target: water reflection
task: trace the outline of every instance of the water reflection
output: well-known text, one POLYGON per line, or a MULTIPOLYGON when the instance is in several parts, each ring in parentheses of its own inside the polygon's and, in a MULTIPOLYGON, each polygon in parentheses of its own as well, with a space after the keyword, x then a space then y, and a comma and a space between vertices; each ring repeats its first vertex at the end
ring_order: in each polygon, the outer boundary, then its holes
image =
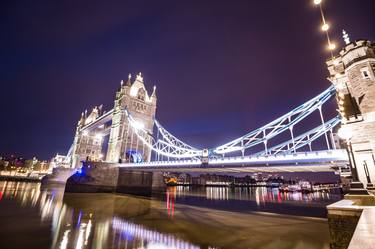
MULTIPOLYGON (((63 249, 72 248, 119 248, 140 249, 147 248, 151 249, 170 248, 248 248, 251 244, 252 248, 259 248, 276 237, 280 244, 279 248, 287 248, 291 245, 297 245, 303 240, 304 248, 326 248, 328 244, 328 230, 325 221, 298 220, 294 221, 281 217, 276 218, 245 214, 224 213, 217 211, 200 208, 201 203, 214 202, 215 208, 222 202, 237 206, 239 201, 245 201, 247 210, 251 209, 250 202, 259 207, 268 203, 293 203, 297 205, 309 204, 304 207, 332 201, 332 196, 328 193, 316 193, 305 195, 298 193, 280 193, 277 189, 257 188, 224 188, 219 187, 197 188, 177 186, 168 188, 164 196, 160 199, 155 200, 110 194, 68 194, 64 196, 63 188, 52 187, 40 191, 40 184, 34 183, 10 182, 0 182, 0 211, 4 209, 4 203, 15 200, 22 209, 37 208, 41 223, 49 223, 51 227, 50 234, 40 234, 50 237, 50 248, 59 248, 63 249), (254 228, 265 225, 270 228, 277 223, 274 230, 267 228, 267 233, 260 231, 254 231, 254 228), (184 200, 195 202, 195 207, 180 206, 179 203, 186 204, 184 200), (288 226, 297 221, 295 228, 279 229, 279 227, 288 226), (287 229, 296 229, 284 238, 287 229), (299 234, 298 226, 303 226, 303 235, 299 234), (257 240, 253 241, 253 232, 258 232, 257 240), (321 237, 320 241, 314 240, 321 237), (242 224, 245 219, 249 220, 242 224)), ((27 223, 27 216, 19 218, 27 223)))
POLYGON ((143 226, 128 222, 115 217, 112 222, 113 229, 116 234, 120 234, 128 240, 138 239, 142 247, 137 248, 158 248, 163 249, 161 248, 184 249, 197 249, 201 247, 199 247, 177 238, 169 234, 165 234, 145 228, 143 226), (144 247, 147 241, 148 246, 144 247))
POLYGON ((173 187, 169 187, 169 193, 175 192, 175 197, 196 196, 202 196, 202 192, 205 192, 206 199, 211 200, 255 200, 258 205, 268 202, 276 202, 280 203, 285 202, 302 202, 306 203, 319 202, 319 203, 326 202, 332 202, 332 199, 337 200, 341 198, 340 194, 336 193, 332 195, 330 192, 315 192, 306 194, 299 192, 281 192, 276 188, 259 187, 253 188, 242 188, 238 187, 234 188, 224 187, 197 187, 193 188, 189 186, 177 186, 173 187))

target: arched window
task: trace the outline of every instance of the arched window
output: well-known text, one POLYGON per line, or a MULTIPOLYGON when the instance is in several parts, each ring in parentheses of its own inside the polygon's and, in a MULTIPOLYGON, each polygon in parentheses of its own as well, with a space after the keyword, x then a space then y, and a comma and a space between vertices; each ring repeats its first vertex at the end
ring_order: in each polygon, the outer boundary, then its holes
POLYGON ((145 90, 142 88, 141 87, 138 91, 138 93, 137 98, 141 100, 144 100, 145 98, 145 90))

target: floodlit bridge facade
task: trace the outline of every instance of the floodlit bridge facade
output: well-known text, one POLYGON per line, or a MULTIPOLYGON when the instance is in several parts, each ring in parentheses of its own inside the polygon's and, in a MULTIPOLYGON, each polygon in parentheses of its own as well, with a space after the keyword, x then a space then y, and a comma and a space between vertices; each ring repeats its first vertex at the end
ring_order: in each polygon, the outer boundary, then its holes
POLYGON ((374 101, 375 87, 374 73, 375 67, 374 44, 368 41, 360 40, 347 45, 336 58, 327 61, 331 84, 327 89, 296 108, 263 126, 233 140, 212 148, 197 148, 186 143, 168 131, 156 118, 157 95, 155 86, 149 96, 140 73, 132 83, 130 75, 126 83, 122 82, 116 94, 114 109, 104 113, 101 107, 95 107, 90 114, 84 111, 78 123, 73 144, 64 162, 74 168, 79 168, 82 161, 99 162, 105 165, 131 170, 154 171, 211 172, 258 172, 333 171, 348 170, 349 161, 358 165, 367 164, 359 175, 362 182, 375 176, 375 159, 373 154, 375 141, 375 105, 374 101), (361 141, 353 140, 351 151, 341 148, 343 142, 338 139, 337 132, 339 126, 354 127, 357 136, 361 137, 361 141), (327 117, 323 109, 331 100, 338 104, 338 115, 327 117), (353 156, 358 154, 357 145, 365 142, 367 147, 360 153, 361 162, 357 162, 353 156), (360 133, 366 131, 367 141, 360 133))
POLYGON ((115 108, 100 115, 99 108, 95 107, 89 115, 83 113, 77 127, 75 139, 70 157, 75 167, 80 167, 80 161, 97 161, 118 165, 118 167, 148 170, 168 170, 175 167, 179 170, 221 172, 220 168, 227 168, 226 171, 235 172, 250 172, 264 167, 270 170, 293 171, 293 167, 298 171, 330 171, 346 166, 347 158, 346 152, 338 148, 334 130, 341 120, 339 115, 328 120, 324 119, 323 106, 337 93, 333 85, 317 96, 286 114, 262 127, 222 145, 212 148, 200 149, 187 144, 172 134, 155 119, 156 101, 155 88, 150 101, 144 86, 142 77, 138 75, 136 81, 132 84, 129 79, 124 87, 123 83, 116 95, 115 108), (295 128, 313 115, 318 119, 317 126, 298 134, 295 133, 295 128), (313 146, 315 142, 322 144, 326 149, 322 151, 314 151, 313 146), (106 137, 108 137, 107 153, 103 153, 106 137), (141 108, 132 108, 137 106, 132 100, 140 103, 141 108), (278 141, 281 136, 283 141, 273 144, 273 140, 278 141), (137 92, 143 90, 142 96, 137 92))

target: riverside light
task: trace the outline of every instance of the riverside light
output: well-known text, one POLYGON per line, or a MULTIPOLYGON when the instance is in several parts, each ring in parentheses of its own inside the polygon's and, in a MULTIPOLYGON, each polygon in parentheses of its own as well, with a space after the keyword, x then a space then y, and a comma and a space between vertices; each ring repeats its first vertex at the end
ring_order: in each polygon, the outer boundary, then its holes
POLYGON ((322 0, 314 0, 314 4, 317 5, 321 4, 322 0))
POLYGON ((337 47, 336 46, 334 43, 329 43, 328 48, 328 49, 332 51, 333 50, 337 47))
POLYGON ((326 23, 324 23, 321 28, 323 32, 324 31, 328 31, 329 27, 330 26, 326 23))
POLYGON ((346 126, 341 127, 338 131, 338 136, 342 139, 347 140, 347 141, 351 139, 353 135, 352 129, 346 126))

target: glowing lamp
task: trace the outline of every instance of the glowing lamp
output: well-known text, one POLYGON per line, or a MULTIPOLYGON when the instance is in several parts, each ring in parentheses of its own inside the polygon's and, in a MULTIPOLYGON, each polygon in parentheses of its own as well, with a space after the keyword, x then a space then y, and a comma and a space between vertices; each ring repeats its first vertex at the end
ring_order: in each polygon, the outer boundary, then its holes
POLYGON ((317 5, 321 4, 322 0, 314 0, 314 4, 317 5))
POLYGON ((324 23, 321 28, 323 32, 324 31, 328 31, 329 27, 330 26, 326 23, 324 23))
POLYGON ((342 139, 347 140, 347 141, 351 139, 353 135, 352 129, 346 126, 341 127, 338 131, 338 136, 342 139))
POLYGON ((334 43, 330 43, 328 46, 328 49, 332 51, 333 50, 337 47, 336 46, 334 43))
POLYGON ((97 139, 101 139, 102 138, 102 134, 98 133, 95 135, 96 140, 97 139))

